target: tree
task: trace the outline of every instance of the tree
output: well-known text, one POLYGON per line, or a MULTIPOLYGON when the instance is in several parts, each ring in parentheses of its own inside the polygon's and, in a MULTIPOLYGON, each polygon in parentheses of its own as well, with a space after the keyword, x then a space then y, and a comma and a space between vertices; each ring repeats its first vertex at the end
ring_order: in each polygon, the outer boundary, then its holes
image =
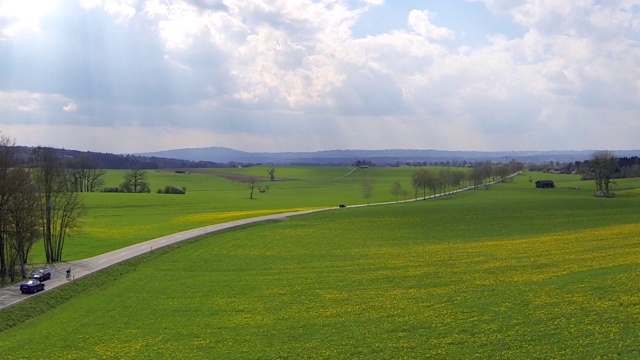
POLYGON ((523 170, 524 166, 522 163, 514 161, 516 160, 514 159, 512 159, 507 165, 510 174, 514 174, 523 170))
POLYGON ((451 174, 451 185, 456 187, 459 189, 461 188, 463 180, 465 180, 467 176, 466 172, 460 171, 453 171, 451 174))
POLYGON ((445 193, 448 187, 452 186, 453 176, 451 169, 447 167, 447 168, 439 170, 438 173, 437 180, 441 195, 445 193))
POLYGON ((250 177, 248 180, 249 187, 250 191, 250 199, 253 199, 253 194, 255 189, 257 185, 257 179, 254 177, 250 177))
POLYGON ((403 194, 406 193, 402 187, 401 183, 398 181, 394 181, 396 182, 392 183, 391 190, 391 194, 395 197, 396 201, 397 203, 398 201, 398 197, 403 194))
POLYGON ((594 153, 589 162, 589 169, 594 175, 596 186, 596 194, 599 196, 610 196, 610 184, 611 184, 613 175, 616 171, 618 163, 617 157, 611 151, 601 151, 594 153))
POLYGON ((499 164, 494 167, 493 172, 496 177, 501 181, 504 182, 507 178, 509 175, 509 169, 506 165, 499 164))
POLYGON ((13 267, 10 260, 14 257, 9 244, 8 232, 9 228, 8 208, 12 198, 18 190, 20 184, 20 180, 15 171, 16 165, 15 157, 16 153, 14 140, 6 136, 0 136, 0 283, 5 283, 7 276, 11 275, 13 281, 13 267))
POLYGON ((38 194, 35 185, 32 181, 28 172, 22 168, 17 168, 13 170, 17 179, 19 179, 19 187, 13 197, 11 197, 7 208, 7 217, 8 223, 6 228, 9 239, 9 243, 18 262, 20 267, 20 273, 23 278, 27 277, 25 265, 27 263, 28 255, 39 234, 39 227, 41 219, 38 194))
POLYGON ((369 205, 373 192, 373 180, 368 176, 366 176, 363 182, 363 196, 367 201, 367 205, 369 205))
POLYGON ((31 160, 33 168, 32 172, 33 180, 38 192, 39 199, 42 235, 44 242, 46 261, 50 263, 61 261, 66 235, 79 227, 79 220, 84 212, 84 207, 75 188, 69 183, 66 170, 60 157, 55 149, 47 147, 37 147, 32 149, 31 160))
POLYGON ((481 185, 486 177, 485 168, 482 166, 477 165, 473 167, 469 177, 473 184, 473 185, 477 187, 477 186, 481 185))
POLYGON ((82 157, 68 161, 68 165, 70 180, 72 184, 78 192, 93 192, 103 187, 104 183, 103 178, 105 174, 104 170, 98 168, 97 164, 94 160, 87 156, 82 156, 82 157))
POLYGON ((124 177, 124 182, 120 185, 120 189, 122 192, 135 193, 146 193, 150 192, 150 186, 146 179, 146 171, 141 169, 132 169, 127 172, 124 177))
POLYGON ((417 199, 418 190, 422 190, 423 194, 423 198, 426 199, 426 191, 430 186, 434 184, 432 174, 425 168, 421 168, 412 174, 412 185, 415 191, 415 198, 417 199))
POLYGON ((268 174, 270 178, 270 181, 274 181, 275 179, 275 168, 271 168, 268 170, 268 174))

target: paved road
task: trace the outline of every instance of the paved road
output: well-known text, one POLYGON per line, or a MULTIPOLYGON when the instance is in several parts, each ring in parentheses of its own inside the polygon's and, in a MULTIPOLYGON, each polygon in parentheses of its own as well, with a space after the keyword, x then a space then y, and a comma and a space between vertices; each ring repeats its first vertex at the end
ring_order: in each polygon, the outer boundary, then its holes
POLYGON ((36 294, 22 294, 19 289, 19 283, 0 289, 0 310, 33 296, 37 296, 52 289, 67 283, 65 271, 70 267, 72 271, 72 281, 115 264, 171 244, 219 231, 244 225, 272 220, 278 220, 293 216, 328 210, 327 208, 313 210, 284 213, 234 221, 195 229, 169 235, 130 246, 93 257, 81 260, 51 264, 47 267, 52 270, 52 279, 45 281, 45 290, 36 294))
MULTIPOLYGON (((118 263, 165 246, 222 230, 259 222, 284 219, 288 217, 333 209, 338 207, 295 212, 284 213, 234 221, 195 229, 169 235, 113 251, 90 258, 76 261, 58 263, 47 265, 52 271, 52 279, 45 282, 45 290, 36 294, 22 294, 19 289, 19 284, 12 285, 4 288, 0 288, 0 310, 26 299, 40 294, 67 283, 65 276, 66 269, 71 268, 72 272, 72 280, 76 279, 118 263)), ((395 202, 369 204, 350 206, 351 207, 360 207, 418 201, 454 194, 476 188, 472 186, 442 194, 434 195, 424 198, 406 200, 395 202)))

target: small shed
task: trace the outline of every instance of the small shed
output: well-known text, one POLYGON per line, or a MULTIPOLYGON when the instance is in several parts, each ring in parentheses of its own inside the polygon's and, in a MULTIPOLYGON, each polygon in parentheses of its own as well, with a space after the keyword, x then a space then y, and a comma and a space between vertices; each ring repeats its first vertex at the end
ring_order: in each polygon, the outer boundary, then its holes
POLYGON ((535 182, 536 188, 555 188, 555 185, 553 181, 551 180, 539 180, 535 182))

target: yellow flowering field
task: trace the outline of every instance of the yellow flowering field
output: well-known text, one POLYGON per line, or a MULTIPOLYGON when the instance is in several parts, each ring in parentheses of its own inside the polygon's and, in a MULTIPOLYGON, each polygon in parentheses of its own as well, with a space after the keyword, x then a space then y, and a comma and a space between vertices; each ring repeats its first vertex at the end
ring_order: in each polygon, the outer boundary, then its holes
MULTIPOLYGON (((506 184, 499 188, 435 201, 324 212, 208 236, 199 240, 168 248, 124 264, 115 280, 99 275, 95 285, 74 295, 72 299, 24 324, 0 332, 0 358, 121 359, 610 359, 640 359, 640 217, 637 198, 597 199, 571 191, 535 192, 523 186, 506 184), (48 335, 26 346, 24 340, 37 338, 41 334, 48 335)), ((44 302, 53 292, 33 300, 44 302)))

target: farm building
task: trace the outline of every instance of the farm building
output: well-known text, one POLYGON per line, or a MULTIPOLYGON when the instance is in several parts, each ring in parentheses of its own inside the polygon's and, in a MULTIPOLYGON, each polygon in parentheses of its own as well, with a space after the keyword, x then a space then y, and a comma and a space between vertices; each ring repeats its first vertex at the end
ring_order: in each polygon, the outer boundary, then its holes
POLYGON ((535 182, 536 188, 555 188, 555 185, 553 181, 551 180, 539 180, 535 182))

